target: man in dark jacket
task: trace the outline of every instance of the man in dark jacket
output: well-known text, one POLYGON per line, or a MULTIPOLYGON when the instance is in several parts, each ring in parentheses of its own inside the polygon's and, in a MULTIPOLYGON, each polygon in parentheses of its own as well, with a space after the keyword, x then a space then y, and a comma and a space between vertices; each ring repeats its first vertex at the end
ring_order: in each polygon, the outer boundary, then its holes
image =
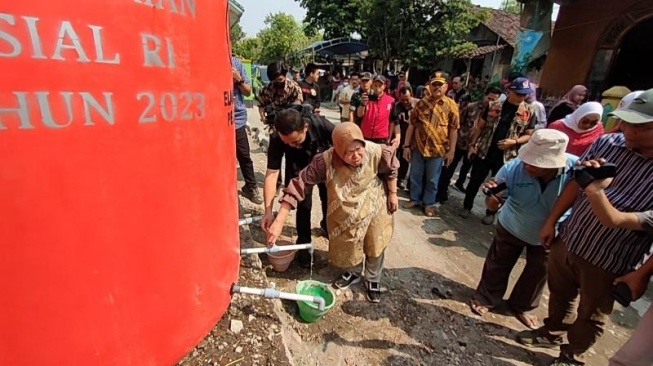
MULTIPOLYGON (((325 118, 314 114, 310 106, 294 106, 277 113, 274 122, 275 132, 271 137, 267 156, 268 160, 266 173, 264 181, 264 195, 265 215, 261 223, 262 228, 267 231, 270 225, 274 222, 273 207, 274 201, 277 191, 277 181, 283 158, 285 157, 285 186, 298 175, 300 171, 309 165, 315 155, 328 149, 333 145, 331 135, 335 126, 325 118)), ((297 244, 311 243, 311 224, 312 192, 307 191, 305 200, 300 203, 296 211, 297 244)), ((320 224, 323 232, 326 236, 326 226, 327 192, 325 184, 318 184, 323 216, 320 224)), ((311 256, 307 250, 298 252, 297 259, 301 267, 310 267, 311 256)))

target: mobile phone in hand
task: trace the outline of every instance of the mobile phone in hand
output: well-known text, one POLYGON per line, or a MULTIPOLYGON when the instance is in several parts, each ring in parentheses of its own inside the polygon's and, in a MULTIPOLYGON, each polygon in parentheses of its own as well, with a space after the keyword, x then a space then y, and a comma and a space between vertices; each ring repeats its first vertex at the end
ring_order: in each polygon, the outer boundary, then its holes
POLYGON ((616 175, 617 165, 610 163, 605 163, 599 167, 575 166, 573 169, 574 178, 580 186, 580 187, 584 189, 595 180, 600 180, 608 178, 614 178, 616 175))
POLYGON ((507 185, 506 182, 499 183, 496 187, 488 189, 484 189, 483 192, 485 195, 489 197, 490 196, 495 195, 507 189, 507 185))
POLYGON ((612 296, 618 303, 624 307, 628 307, 632 301, 632 292, 630 288, 626 283, 620 282, 614 286, 612 292, 612 296))

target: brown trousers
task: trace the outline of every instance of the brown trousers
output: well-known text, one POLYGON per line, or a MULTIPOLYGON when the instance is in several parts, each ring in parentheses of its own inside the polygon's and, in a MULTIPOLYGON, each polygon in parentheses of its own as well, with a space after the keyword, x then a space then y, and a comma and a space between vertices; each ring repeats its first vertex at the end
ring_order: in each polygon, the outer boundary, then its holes
POLYGON ((590 263, 572 253, 568 252, 566 245, 559 237, 552 244, 548 264, 548 283, 550 292, 549 309, 548 317, 544 321, 546 330, 555 335, 560 335, 566 332, 569 343, 561 346, 561 353, 567 356, 582 359, 585 352, 594 344, 604 331, 605 319, 612 313, 614 301, 611 295, 614 280, 617 276, 590 263), (575 312, 575 300, 580 294, 580 302, 575 312))
POLYGON ((547 267, 547 250, 541 246, 531 245, 517 238, 497 223, 496 232, 484 264, 482 276, 474 297, 484 306, 492 307, 500 305, 507 290, 510 274, 523 251, 526 247, 526 264, 524 269, 513 289, 508 300, 508 305, 515 311, 522 313, 533 310, 538 307, 546 283, 547 267))

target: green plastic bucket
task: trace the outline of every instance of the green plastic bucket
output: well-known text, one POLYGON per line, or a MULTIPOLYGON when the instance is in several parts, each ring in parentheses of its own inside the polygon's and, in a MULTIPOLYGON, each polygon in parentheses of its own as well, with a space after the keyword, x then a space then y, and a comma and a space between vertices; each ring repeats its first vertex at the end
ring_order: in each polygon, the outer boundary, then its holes
POLYGON ((299 294, 311 296, 317 296, 322 297, 325 301, 325 309, 322 311, 318 310, 318 305, 312 302, 301 301, 297 301, 299 308, 300 317, 305 321, 309 323, 315 322, 323 316, 335 303, 335 294, 332 289, 328 285, 318 281, 309 280, 297 282, 296 291, 299 294))

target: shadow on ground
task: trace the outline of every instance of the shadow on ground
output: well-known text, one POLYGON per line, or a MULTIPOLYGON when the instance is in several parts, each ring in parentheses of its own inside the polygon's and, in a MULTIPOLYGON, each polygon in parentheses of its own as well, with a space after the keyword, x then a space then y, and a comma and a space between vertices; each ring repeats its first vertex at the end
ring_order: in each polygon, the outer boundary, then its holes
MULTIPOLYGON (((513 341, 517 331, 491 322, 486 322, 473 315, 466 304, 473 292, 471 288, 433 272, 420 268, 403 268, 384 270, 383 286, 385 290, 381 304, 371 304, 365 300, 363 287, 359 285, 352 286, 350 294, 342 293, 335 306, 324 318, 313 324, 308 324, 309 335, 303 334, 302 339, 312 339, 321 344, 323 353, 331 345, 365 349, 365 353, 381 353, 382 365, 512 365, 508 360, 513 360, 532 365, 546 365, 553 357, 544 353, 524 348, 513 341), (433 286, 448 294, 445 299, 432 293, 433 286)), ((340 272, 326 266, 314 272, 314 279, 329 283, 340 272)), ((300 279, 307 273, 292 267, 287 273, 280 274, 268 273, 269 278, 277 277, 300 279)), ((284 301, 284 309, 300 323, 296 303, 284 301)))
POLYGON ((401 354, 403 359, 393 355, 388 358, 386 365, 401 365, 407 356, 411 356, 414 360, 421 360, 427 364, 451 364, 472 365, 477 364, 510 365, 510 363, 497 359, 497 356, 522 362, 533 365, 539 365, 551 360, 551 356, 538 352, 525 349, 513 342, 516 332, 509 328, 482 320, 472 315, 466 305, 473 292, 471 288, 436 273, 419 268, 407 268, 386 271, 389 290, 381 303, 375 306, 361 300, 350 300, 342 304, 342 310, 347 315, 374 321, 388 319, 393 326, 402 330, 418 344, 396 344, 386 339, 373 339, 360 340, 346 339, 334 333, 330 334, 332 342, 350 343, 354 346, 369 348, 391 349, 401 354), (431 287, 437 287, 442 293, 449 292, 451 299, 442 299, 431 292, 431 287), (442 362, 446 358, 448 362, 442 362))

